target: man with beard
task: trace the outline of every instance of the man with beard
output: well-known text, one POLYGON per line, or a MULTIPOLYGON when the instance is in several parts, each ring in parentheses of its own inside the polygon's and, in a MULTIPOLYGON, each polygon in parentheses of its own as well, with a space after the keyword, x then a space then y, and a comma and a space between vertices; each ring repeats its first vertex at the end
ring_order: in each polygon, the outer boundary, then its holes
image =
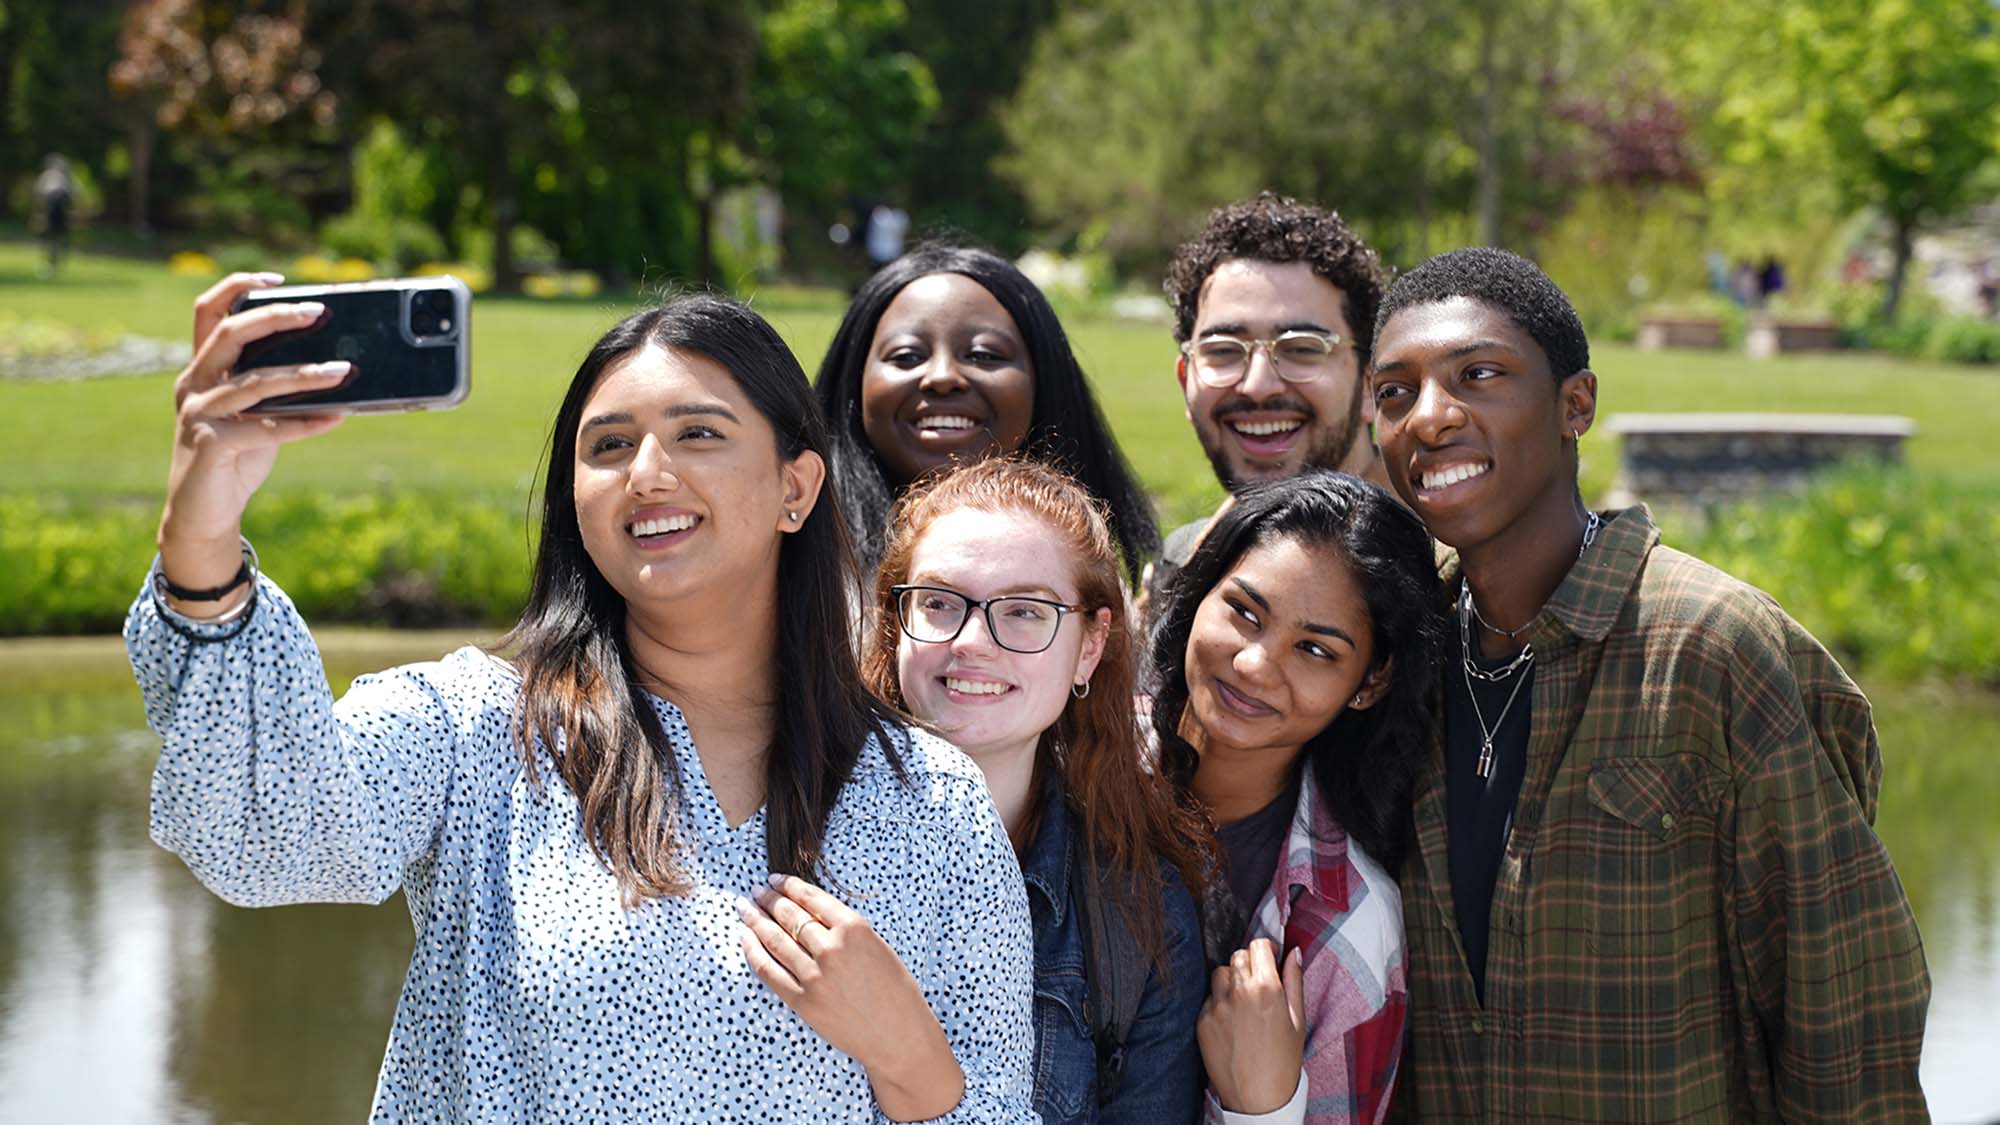
MULTIPOLYGON (((1322 468, 1341 469, 1387 487, 1377 452, 1364 431, 1373 413, 1361 392, 1383 280, 1377 258, 1335 213, 1269 192, 1213 211, 1202 233, 1177 249, 1163 285, 1175 311, 1175 336, 1181 347, 1176 369, 1189 420, 1221 483, 1232 492, 1250 483, 1322 468)), ((1173 531, 1145 580, 1148 602, 1177 573, 1209 524, 1205 518, 1173 531)))

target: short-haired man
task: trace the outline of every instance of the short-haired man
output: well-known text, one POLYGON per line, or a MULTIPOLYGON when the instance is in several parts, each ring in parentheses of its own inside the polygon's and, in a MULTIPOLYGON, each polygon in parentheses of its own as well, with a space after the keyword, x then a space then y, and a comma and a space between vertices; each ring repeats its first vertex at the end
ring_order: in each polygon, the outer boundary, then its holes
POLYGON ((1407 1107, 1423 1120, 1534 1121, 1924 1119, 1917 1067, 1930 988, 1919 935, 1887 852, 1872 830, 1883 766, 1867 700, 1828 653, 1765 594, 1661 542, 1645 508, 1593 513, 1578 495, 1576 441, 1594 422, 1597 386, 1583 329, 1567 297, 1532 263, 1502 251, 1472 248, 1438 256, 1395 281, 1378 310, 1370 384, 1387 472, 1397 491, 1457 557, 1446 561, 1450 630, 1442 667, 1446 735, 1420 772, 1415 791, 1416 850, 1402 873, 1409 960, 1411 1044, 1401 1091, 1407 1107))
MULTIPOLYGON (((1220 482, 1231 491, 1249 483, 1319 468, 1341 469, 1388 485, 1366 428, 1370 415, 1361 390, 1383 278, 1376 256, 1335 213, 1269 192, 1212 211, 1203 232, 1177 249, 1163 284, 1174 310, 1178 376, 1188 416, 1220 482)), ((1156 591, 1185 561, 1208 523, 1204 518, 1170 533, 1146 586, 1156 591)))

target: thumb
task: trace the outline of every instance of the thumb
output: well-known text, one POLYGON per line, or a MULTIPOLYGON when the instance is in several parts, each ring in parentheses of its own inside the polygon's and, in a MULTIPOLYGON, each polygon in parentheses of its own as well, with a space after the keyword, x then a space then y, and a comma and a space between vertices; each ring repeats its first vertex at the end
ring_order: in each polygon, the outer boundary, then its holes
POLYGON ((1296 947, 1286 957, 1282 975, 1288 1010, 1295 1029, 1303 1030, 1305 1022, 1304 1011, 1302 955, 1296 947))

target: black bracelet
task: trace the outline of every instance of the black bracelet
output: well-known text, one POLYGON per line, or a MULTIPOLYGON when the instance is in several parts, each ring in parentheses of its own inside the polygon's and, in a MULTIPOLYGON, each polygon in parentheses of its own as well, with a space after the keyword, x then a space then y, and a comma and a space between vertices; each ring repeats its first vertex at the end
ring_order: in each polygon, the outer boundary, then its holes
POLYGON ((250 581, 252 574, 247 553, 234 577, 224 585, 206 589, 188 589, 176 585, 166 578, 163 571, 156 572, 156 585, 161 592, 179 601, 192 602, 218 601, 250 581))

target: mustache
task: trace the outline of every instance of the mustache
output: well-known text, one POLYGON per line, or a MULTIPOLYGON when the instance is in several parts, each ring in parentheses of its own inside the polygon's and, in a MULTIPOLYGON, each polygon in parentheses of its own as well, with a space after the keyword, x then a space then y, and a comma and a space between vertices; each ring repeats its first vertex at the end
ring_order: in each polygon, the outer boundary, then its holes
POLYGON ((1238 414, 1273 411, 1288 411, 1303 414, 1310 420, 1316 416, 1316 411, 1304 399, 1288 394, 1283 394, 1262 400, 1254 400, 1245 395, 1238 394, 1220 403, 1212 412, 1212 416, 1218 423, 1238 414))

